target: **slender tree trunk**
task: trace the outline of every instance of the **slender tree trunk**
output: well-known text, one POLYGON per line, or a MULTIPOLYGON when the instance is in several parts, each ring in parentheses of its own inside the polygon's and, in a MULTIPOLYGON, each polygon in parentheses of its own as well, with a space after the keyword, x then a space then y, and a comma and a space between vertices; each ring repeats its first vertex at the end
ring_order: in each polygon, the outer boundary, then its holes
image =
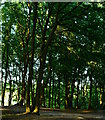
POLYGON ((21 99, 19 105, 22 106, 25 98, 25 85, 26 87, 25 81, 25 77, 27 72, 27 68, 28 64, 27 65, 25 61, 24 64, 24 72, 22 74, 22 90, 21 99))
POLYGON ((57 96, 56 91, 56 85, 55 87, 55 98, 54 103, 55 101, 55 109, 56 107, 56 100, 57 96))
POLYGON ((83 87, 82 91, 83 89, 83 105, 85 102, 85 89, 84 88, 85 86, 84 83, 82 89, 83 87))
POLYGON ((52 77, 53 81, 52 92, 52 107, 53 109, 53 104, 54 100, 53 102, 54 92, 54 71, 53 73, 53 79, 52 77))
POLYGON ((91 102, 92 90, 92 74, 89 76, 90 80, 90 95, 89 99, 88 110, 92 109, 91 102))
POLYGON ((12 94, 12 90, 11 89, 12 85, 11 74, 9 72, 10 79, 9 83, 10 85, 9 92, 10 90, 9 99, 9 107, 11 104, 12 94))
POLYGON ((49 79, 49 86, 50 84, 49 89, 49 109, 51 106, 51 78, 52 80, 51 73, 51 54, 49 57, 49 67, 48 68, 50 72, 48 73, 50 74, 49 79))
POLYGON ((19 72, 19 76, 18 87, 18 102, 20 99, 20 78, 21 80, 20 74, 20 70, 19 72))
POLYGON ((98 99, 98 93, 97 89, 98 85, 97 87, 97 82, 95 82, 95 91, 96 101, 95 99, 96 108, 98 108, 98 104, 97 104, 99 100, 98 99))
POLYGON ((50 84, 49 89, 49 103, 48 107, 50 108, 51 104, 51 77, 49 80, 49 86, 50 84))
POLYGON ((73 99, 73 96, 75 84, 75 80, 74 80, 71 87, 72 89, 70 99, 70 104, 69 108, 72 109, 73 107, 72 103, 73 99))
MULTIPOLYGON (((64 79, 66 80, 66 90, 65 90, 66 101, 65 101, 65 109, 69 109, 70 103, 69 102, 70 102, 70 81, 68 80, 67 76, 64 77, 64 79)), ((66 75, 66 74, 65 74, 66 75)))
POLYGON ((102 108, 102 89, 100 85, 100 105, 102 108))
MULTIPOLYGON (((22 38, 24 53, 24 73, 22 77, 22 91, 21 100, 19 104, 19 105, 23 105, 23 104, 25 97, 25 93, 26 89, 25 88, 26 86, 25 79, 27 71, 27 70, 29 59, 28 45, 30 38, 30 19, 31 9, 31 5, 32 4, 28 3, 29 10, 28 19, 27 17, 27 22, 28 30, 26 40, 26 45, 25 47, 24 42, 23 38, 22 38)), ((34 19, 36 19, 35 17, 34 19)), ((35 22, 35 24, 36 24, 36 23, 35 22)), ((34 24, 33 25, 34 27, 34 24)))
POLYGON ((45 98, 45 88, 43 94, 43 99, 44 109, 46 106, 45 101, 46 103, 45 98))
MULTIPOLYGON (((17 71, 17 65, 16 68, 15 74, 16 80, 16 89, 18 90, 18 84, 16 71, 17 71)), ((18 92, 16 93, 17 105, 19 103, 18 94, 18 92)))
POLYGON ((57 99, 58 107, 60 110, 60 77, 58 77, 58 98, 57 99))
POLYGON ((78 80, 77 89, 77 107, 75 108, 79 109, 80 108, 79 105, 79 90, 80 80, 78 80))
POLYGON ((9 46, 7 44, 7 54, 6 58, 7 56, 6 60, 5 73, 5 81, 3 90, 2 99, 2 106, 4 106, 4 99, 5 95, 6 85, 8 74, 8 64, 9 52, 9 47, 8 49, 9 46))
MULTIPOLYGON (((6 45, 6 54, 7 52, 6 56, 6 60, 5 73, 5 81, 2 95, 2 106, 4 106, 4 100, 6 87, 6 84, 8 76, 8 69, 9 65, 8 67, 9 57, 9 42, 11 31, 11 21, 8 29, 7 27, 6 33, 7 31, 7 36, 5 37, 7 42, 6 45)), ((8 21, 8 23, 9 23, 9 22, 8 21)))

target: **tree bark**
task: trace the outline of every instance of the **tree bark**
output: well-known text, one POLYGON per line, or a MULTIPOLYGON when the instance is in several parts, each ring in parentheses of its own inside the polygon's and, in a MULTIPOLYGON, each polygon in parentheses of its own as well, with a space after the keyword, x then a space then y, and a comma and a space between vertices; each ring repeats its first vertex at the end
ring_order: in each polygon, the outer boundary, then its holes
POLYGON ((76 107, 77 109, 80 108, 79 105, 79 90, 80 80, 78 80, 77 89, 77 106, 76 107))
POLYGON ((8 70, 9 64, 8 66, 9 58, 9 42, 11 31, 11 22, 9 26, 9 27, 6 32, 7 32, 6 41, 7 39, 6 49, 6 53, 7 53, 6 57, 6 61, 5 72, 5 81, 2 95, 2 106, 4 106, 4 100, 6 87, 6 84, 8 76, 8 70))
POLYGON ((11 74, 9 72, 10 79, 9 83, 10 85, 9 92, 10 90, 9 99, 9 107, 11 104, 12 94, 12 90, 11 89, 12 85, 11 74))
POLYGON ((58 107, 60 110, 60 77, 58 77, 58 98, 57 99, 58 107))
MULTIPOLYGON (((31 112, 30 105, 30 86, 32 86, 31 83, 32 85, 33 73, 33 66, 34 62, 33 64, 34 56, 35 42, 35 33, 36 29, 37 15, 37 3, 33 3, 33 8, 34 6, 33 13, 34 13, 33 20, 33 30, 32 37, 31 48, 32 48, 31 52, 31 56, 29 66, 29 74, 27 87, 27 91, 26 104, 26 113, 27 113, 31 112)), ((31 6, 29 6, 29 10, 31 13, 31 6)))
POLYGON ((69 108, 72 109, 73 107, 72 103, 73 99, 74 90, 75 84, 75 80, 73 80, 71 88, 72 88, 70 99, 70 102, 69 100, 70 104, 69 108))
POLYGON ((48 106, 50 109, 51 105, 51 77, 49 80, 49 104, 48 106))
POLYGON ((90 94, 88 106, 88 110, 92 109, 91 102, 92 90, 92 72, 90 76, 89 75, 90 81, 90 94))
POLYGON ((70 81, 68 79, 66 74, 65 73, 64 79, 66 80, 66 84, 65 97, 66 97, 65 104, 65 109, 69 109, 70 103, 69 104, 70 98, 70 81))
POLYGON ((54 82, 55 84, 54 77, 54 71, 53 74, 53 78, 52 76, 53 81, 52 92, 52 107, 53 109, 53 104, 54 100, 53 102, 54 94, 54 82))
POLYGON ((39 86, 41 86, 41 82, 43 78, 43 74, 44 66, 46 58, 48 48, 52 40, 54 32, 55 32, 57 25, 58 14, 57 12, 55 23, 50 34, 46 44, 45 46, 45 42, 44 44, 45 40, 41 40, 43 41, 40 52, 40 61, 39 74, 37 84, 36 94, 36 98, 35 102, 36 102, 35 108, 33 112, 34 113, 39 114, 40 106, 40 102, 41 98, 40 100, 41 91, 41 87, 39 86))

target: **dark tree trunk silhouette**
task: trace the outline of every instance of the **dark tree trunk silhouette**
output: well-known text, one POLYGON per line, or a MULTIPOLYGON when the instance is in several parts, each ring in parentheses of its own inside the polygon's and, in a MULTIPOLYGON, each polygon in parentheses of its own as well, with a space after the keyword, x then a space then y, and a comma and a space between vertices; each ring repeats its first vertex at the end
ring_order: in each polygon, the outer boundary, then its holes
POLYGON ((11 105, 12 95, 12 88, 11 90, 12 84, 11 75, 9 71, 9 75, 10 79, 9 82, 10 86, 9 91, 10 91, 9 98, 9 107, 11 105))
POLYGON ((6 87, 8 75, 9 63, 9 42, 11 31, 11 22, 8 29, 7 27, 6 33, 7 31, 6 41, 7 39, 6 52, 8 54, 5 54, 6 56, 5 55, 6 59, 5 72, 5 81, 3 89, 2 98, 2 106, 4 106, 4 100, 6 87))
POLYGON ((88 106, 88 110, 92 109, 91 103, 92 91, 92 81, 93 83, 92 77, 92 73, 93 73, 91 69, 91 73, 89 77, 90 81, 90 93, 88 106))
MULTIPOLYGON (((32 49, 31 52, 31 56, 29 64, 29 74, 27 88, 26 104, 26 113, 31 112, 30 103, 30 87, 32 87, 33 72, 33 67, 34 61, 33 63, 34 58, 34 54, 35 44, 35 35, 36 29, 37 15, 37 3, 33 3, 33 10, 34 14, 33 19, 33 31, 32 35, 31 48, 32 49)), ((28 2, 29 6, 29 16, 31 13, 31 7, 29 3, 28 2)), ((30 27, 30 22, 29 25, 30 27)))

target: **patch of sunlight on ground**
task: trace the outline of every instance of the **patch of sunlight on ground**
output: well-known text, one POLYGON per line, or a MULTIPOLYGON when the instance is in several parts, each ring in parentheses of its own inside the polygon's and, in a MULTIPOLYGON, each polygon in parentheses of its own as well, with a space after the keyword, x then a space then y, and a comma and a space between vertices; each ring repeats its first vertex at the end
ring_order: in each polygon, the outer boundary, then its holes
POLYGON ((93 111, 90 110, 84 110, 83 113, 89 113, 93 111))
POLYGON ((27 115, 27 113, 26 112, 22 113, 16 114, 17 116, 22 115, 27 115))
POLYGON ((76 120, 86 120, 82 117, 80 116, 76 118, 78 119, 76 120))

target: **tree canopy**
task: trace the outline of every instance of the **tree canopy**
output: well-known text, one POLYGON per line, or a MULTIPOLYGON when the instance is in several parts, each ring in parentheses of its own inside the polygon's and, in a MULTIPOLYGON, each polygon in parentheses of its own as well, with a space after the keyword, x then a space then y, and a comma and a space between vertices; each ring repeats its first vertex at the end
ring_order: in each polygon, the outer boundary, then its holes
POLYGON ((2 6, 2 22, 1 20, 2 28, 2 99, 1 103, 4 107, 5 103, 6 92, 9 92, 8 101, 8 106, 13 105, 13 101, 19 105, 26 105, 26 113, 33 112, 39 114, 40 106, 44 107, 66 109, 100 109, 105 108, 105 82, 104 78, 105 74, 105 57, 104 59, 105 51, 105 3, 70 2, 69 3, 63 2, 64 3, 52 2, 18 2, 20 3, 5 2, 2 6))

